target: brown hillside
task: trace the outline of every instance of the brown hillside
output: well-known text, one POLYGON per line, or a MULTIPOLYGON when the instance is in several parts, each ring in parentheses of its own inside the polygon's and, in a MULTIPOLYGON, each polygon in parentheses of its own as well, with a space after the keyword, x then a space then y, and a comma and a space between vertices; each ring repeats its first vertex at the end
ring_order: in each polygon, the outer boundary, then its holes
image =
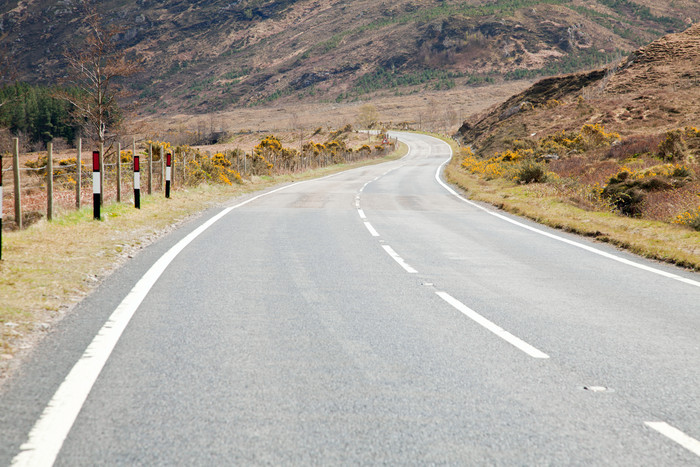
POLYGON ((658 135, 667 130, 700 125, 700 25, 695 25, 681 33, 668 35, 634 52, 620 64, 605 70, 541 80, 530 88, 484 113, 467 120, 459 130, 460 137, 485 156, 489 156, 508 147, 514 139, 538 139, 562 130, 573 131, 580 129, 585 124, 604 124, 607 131, 614 131, 624 135, 658 135))
MULTIPOLYGON (((191 2, 176 0, 127 2, 123 0, 106 0, 95 3, 106 22, 123 28, 118 45, 130 55, 145 58, 144 71, 127 82, 144 111, 155 113, 163 110, 193 113, 262 104, 277 100, 290 105, 301 100, 350 102, 380 95, 410 94, 581 70, 599 67, 669 32, 684 30, 688 23, 700 21, 700 1, 598 0, 553 1, 517 0, 395 0, 391 2, 368 0, 255 0, 191 2)), ((20 80, 51 84, 64 75, 64 50, 80 46, 83 24, 78 1, 16 0, 0 3, 0 54, 9 59, 20 80)))

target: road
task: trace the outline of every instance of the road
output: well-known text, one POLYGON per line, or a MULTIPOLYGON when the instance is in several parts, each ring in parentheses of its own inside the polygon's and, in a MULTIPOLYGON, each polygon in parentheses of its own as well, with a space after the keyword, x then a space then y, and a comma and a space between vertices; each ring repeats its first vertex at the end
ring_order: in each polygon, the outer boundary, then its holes
POLYGON ((456 196, 435 174, 451 154, 447 144, 427 136, 400 134, 411 152, 401 160, 289 185, 255 197, 233 200, 227 211, 210 213, 144 250, 64 319, 0 396, 0 465, 70 465, 370 464, 565 465, 700 465, 700 276, 507 215, 456 196))

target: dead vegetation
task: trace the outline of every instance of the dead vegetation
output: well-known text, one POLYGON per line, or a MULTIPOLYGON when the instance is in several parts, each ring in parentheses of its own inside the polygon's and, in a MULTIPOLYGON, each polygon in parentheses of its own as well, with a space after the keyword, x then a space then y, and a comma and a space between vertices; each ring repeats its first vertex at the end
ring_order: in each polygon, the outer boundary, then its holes
MULTIPOLYGON (((516 184, 540 183, 527 190, 547 191, 549 197, 582 209, 612 213, 646 221, 656 221, 688 229, 687 240, 700 247, 700 222, 700 131, 696 126, 700 118, 700 83, 692 79, 700 57, 700 24, 681 33, 669 35, 635 52, 619 64, 607 70, 543 80, 521 93, 469 120, 460 129, 461 140, 470 147, 459 157, 464 171, 488 180, 503 179, 516 184), (524 176, 522 171, 526 164, 530 175, 524 176)), ((697 268, 700 263, 695 247, 685 247, 694 253, 675 260, 667 253, 651 255, 697 268)), ((624 244, 635 244, 637 250, 644 251, 639 244, 625 239, 624 244)))

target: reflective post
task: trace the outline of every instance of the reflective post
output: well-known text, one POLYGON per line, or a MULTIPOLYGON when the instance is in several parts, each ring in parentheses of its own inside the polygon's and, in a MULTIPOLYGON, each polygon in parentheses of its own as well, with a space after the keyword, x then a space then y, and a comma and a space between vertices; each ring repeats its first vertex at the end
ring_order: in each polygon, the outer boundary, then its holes
POLYGON ((172 154, 169 152, 166 157, 165 181, 165 197, 170 199, 170 194, 172 170, 172 154))
POLYGON ((133 161, 134 177, 134 201, 136 209, 140 209, 140 171, 139 156, 134 153, 133 161))
POLYGON ((101 192, 100 161, 100 151, 93 151, 93 212, 95 220, 100 220, 101 192))

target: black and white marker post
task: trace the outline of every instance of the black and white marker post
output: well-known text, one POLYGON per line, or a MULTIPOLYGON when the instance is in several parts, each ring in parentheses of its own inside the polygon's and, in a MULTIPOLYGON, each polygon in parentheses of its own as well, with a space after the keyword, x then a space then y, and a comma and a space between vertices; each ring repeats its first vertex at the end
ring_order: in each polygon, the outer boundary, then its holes
POLYGON ((93 151, 93 204, 94 220, 100 220, 101 191, 100 176, 100 155, 99 151, 93 151))
POLYGON ((134 178, 133 184, 134 186, 134 203, 136 209, 140 209, 140 165, 139 156, 134 154, 133 160, 134 178))
POLYGON ((171 169, 172 155, 173 154, 169 153, 166 156, 166 169, 165 176, 166 180, 165 185, 165 196, 166 198, 170 198, 171 177, 171 169))

